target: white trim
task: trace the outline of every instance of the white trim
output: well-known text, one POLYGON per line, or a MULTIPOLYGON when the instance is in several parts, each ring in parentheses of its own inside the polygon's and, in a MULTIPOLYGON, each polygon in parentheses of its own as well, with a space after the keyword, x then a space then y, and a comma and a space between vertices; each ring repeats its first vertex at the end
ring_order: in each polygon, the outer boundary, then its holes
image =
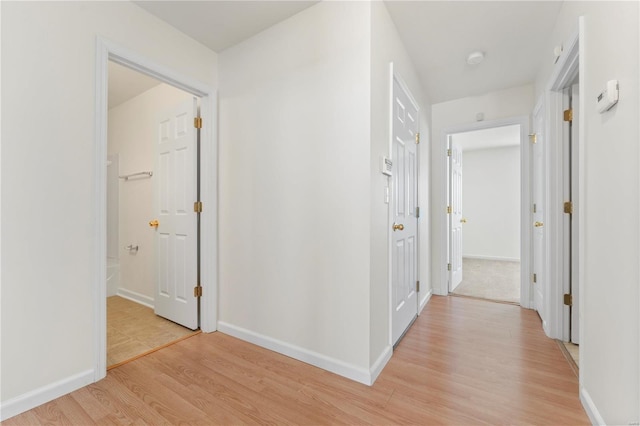
MULTIPOLYGON (((392 250, 393 243, 391 230, 393 225, 392 195, 392 180, 390 176, 387 179, 387 185, 389 197, 389 202, 387 206, 388 223, 387 228, 388 280, 388 345, 393 346, 393 331, 392 327, 393 321, 393 311, 392 272, 393 265, 392 250)), ((387 157, 391 158, 393 147, 393 93, 394 71, 394 62, 389 62, 389 94, 388 103, 390 110, 388 116, 389 120, 388 127, 388 139, 389 140, 387 157)))
POLYGON ((606 424, 595 404, 587 391, 584 387, 580 387, 580 400, 586 413, 590 420, 593 425, 606 425, 606 424))
POLYGON ((242 340, 270 350, 342 376, 355 381, 368 385, 372 385, 372 379, 371 372, 365 368, 359 367, 331 357, 267 336, 221 321, 218 321, 218 328, 219 331, 242 340))
POLYGON ((146 296, 136 292, 123 288, 118 288, 116 295, 147 307, 154 309, 154 300, 152 297, 146 296))
POLYGON ((0 404, 0 421, 4 421, 12 417, 53 400, 83 387, 93 382, 95 372, 92 370, 87 370, 61 380, 33 390, 4 402, 0 404))
POLYGON ((463 258, 483 260, 503 261, 516 262, 520 262, 521 260, 522 259, 516 258, 504 257, 496 256, 474 255, 462 255, 463 258))
MULTIPOLYGON (((584 323, 583 319, 585 310, 584 296, 585 270, 585 254, 586 250, 585 241, 585 196, 586 180, 585 176, 586 128, 586 122, 585 118, 586 112, 586 90, 585 83, 587 75, 585 65, 585 18, 581 15, 578 19, 578 37, 579 43, 578 50, 579 74, 581 77, 578 84, 579 98, 578 161, 578 202, 576 206, 578 219, 578 265, 579 313, 579 338, 580 344, 584 342, 584 323)), ((579 361, 578 366, 580 384, 584 383, 584 369, 579 361)), ((585 358, 580 356, 579 360, 585 358)))
POLYGON ((432 288, 431 290, 430 288, 428 292, 426 292, 425 296, 420 302, 419 308, 418 310, 418 314, 419 316, 422 312, 424 308, 430 300, 433 294, 432 288))
POLYGON ((94 164, 96 185, 94 189, 96 196, 94 207, 96 220, 95 226, 96 234, 95 258, 96 272, 93 286, 94 310, 94 382, 106 377, 106 176, 107 138, 108 64, 110 60, 150 76, 201 98, 201 116, 203 120, 201 158, 201 198, 204 207, 201 216, 201 284, 203 288, 203 296, 201 300, 201 329, 205 332, 216 331, 217 313, 217 133, 217 92, 212 88, 190 77, 182 75, 139 54, 98 35, 96 39, 95 122, 95 149, 94 164))
MULTIPOLYGON (((529 116, 518 116, 509 118, 470 123, 448 127, 443 130, 440 136, 440 143, 435 143, 436 149, 434 153, 438 161, 447 162, 446 152, 447 136, 452 134, 471 131, 514 125, 520 125, 521 169, 521 210, 520 231, 521 274, 520 284, 521 292, 520 299, 522 308, 532 308, 532 289, 530 280, 531 272, 531 233, 528 225, 531 221, 531 198, 530 149, 528 149, 528 139, 530 120, 529 116)), ((448 296, 449 273, 447 269, 448 255, 447 241, 449 230, 448 219, 446 211, 447 201, 447 193, 446 186, 449 178, 447 172, 448 168, 444 165, 441 169, 439 184, 445 187, 439 200, 434 200, 436 209, 442 220, 439 232, 439 239, 434 240, 439 244, 441 262, 434 267, 440 269, 440 280, 433 283, 433 294, 448 296)))
POLYGON ((388 362, 391 358, 393 353, 393 347, 389 345, 385 347, 385 348, 381 354, 371 367, 369 375, 370 375, 370 381, 369 385, 373 385, 373 384, 379 376, 388 362))

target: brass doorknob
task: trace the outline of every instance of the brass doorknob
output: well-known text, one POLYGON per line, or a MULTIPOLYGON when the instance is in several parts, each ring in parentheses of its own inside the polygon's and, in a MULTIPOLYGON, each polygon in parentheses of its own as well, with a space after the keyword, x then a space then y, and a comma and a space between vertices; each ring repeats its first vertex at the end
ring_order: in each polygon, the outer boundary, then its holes
POLYGON ((393 226, 393 230, 394 232, 398 230, 400 230, 400 231, 404 230, 404 225, 402 224, 398 224, 394 223, 393 226))
POLYGON ((543 227, 544 225, 544 223, 542 222, 536 221, 534 224, 535 227, 543 227))
POLYGON ((467 219, 466 218, 462 218, 461 220, 460 218, 460 223, 467 223, 467 219))
POLYGON ((159 221, 157 220, 153 220, 149 222, 149 226, 152 227, 156 228, 157 229, 159 225, 159 221))

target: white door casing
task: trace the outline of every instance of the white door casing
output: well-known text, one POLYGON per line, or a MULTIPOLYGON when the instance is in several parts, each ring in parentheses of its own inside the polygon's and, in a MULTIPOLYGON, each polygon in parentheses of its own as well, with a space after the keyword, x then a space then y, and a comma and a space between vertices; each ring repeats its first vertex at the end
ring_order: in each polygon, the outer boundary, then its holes
POLYGON ((546 277, 545 272, 545 230, 544 226, 545 216, 545 147, 546 143, 545 136, 545 114, 544 107, 541 102, 535 109, 533 117, 533 139, 531 144, 532 158, 532 188, 533 222, 530 226, 533 246, 532 255, 532 272, 535 278, 532 277, 533 285, 533 307, 544 321, 546 314, 544 310, 546 277))
POLYGON ((579 344, 579 329, 580 323, 579 316, 579 276, 578 272, 579 258, 579 217, 576 213, 576 208, 578 205, 579 163, 579 103, 579 85, 573 84, 571 91, 571 105, 573 118, 571 125, 570 141, 571 151, 571 186, 571 200, 574 211, 570 216, 571 220, 571 266, 571 292, 572 296, 571 317, 571 342, 579 344))
POLYGON ((450 258, 451 269, 450 286, 449 291, 453 292, 463 279, 462 252, 463 239, 462 234, 462 179, 463 157, 462 150, 459 145, 455 142, 453 136, 449 135, 449 145, 450 153, 449 157, 450 185, 449 205, 451 209, 449 216, 450 221, 449 228, 451 233, 450 238, 450 258))
POLYGON ((418 107, 405 87, 394 74, 393 81, 392 106, 392 158, 393 166, 391 203, 393 224, 391 241, 392 245, 391 255, 392 263, 391 269, 392 327, 392 344, 396 344, 417 315, 418 299, 416 288, 418 278, 417 259, 418 242, 417 193, 417 151, 416 136, 419 130, 418 115, 418 107))
POLYGON ((193 118, 197 116, 197 100, 194 96, 164 114, 159 121, 156 145, 156 156, 154 182, 154 210, 159 223, 156 230, 152 226, 149 232, 155 232, 155 285, 154 306, 156 314, 194 330, 198 328, 198 316, 197 299, 194 295, 193 289, 197 282, 197 215, 194 211, 194 203, 197 199, 196 192, 197 177, 196 164, 196 131, 193 118))

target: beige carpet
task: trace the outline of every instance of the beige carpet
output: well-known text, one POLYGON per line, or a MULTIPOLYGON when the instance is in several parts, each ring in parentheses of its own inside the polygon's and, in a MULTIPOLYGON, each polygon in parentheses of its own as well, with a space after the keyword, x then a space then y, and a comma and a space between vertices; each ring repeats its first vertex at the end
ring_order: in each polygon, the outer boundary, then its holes
POLYGON ((520 301, 520 262, 516 261, 500 261, 463 258, 463 280, 452 294, 476 297, 486 299, 519 303, 520 301))

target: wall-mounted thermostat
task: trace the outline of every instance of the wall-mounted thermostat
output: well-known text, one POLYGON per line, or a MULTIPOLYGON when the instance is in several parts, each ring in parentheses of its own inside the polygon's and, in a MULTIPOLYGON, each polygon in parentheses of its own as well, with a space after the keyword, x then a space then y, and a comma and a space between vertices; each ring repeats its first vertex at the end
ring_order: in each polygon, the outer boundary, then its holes
POLYGON ((611 80, 607 82, 605 90, 597 96, 597 109, 599 113, 603 113, 607 111, 613 107, 618 101, 619 97, 619 91, 618 80, 611 80))
POLYGON ((392 162, 389 158, 385 157, 381 157, 381 170, 382 174, 389 176, 393 175, 392 174, 392 162))

